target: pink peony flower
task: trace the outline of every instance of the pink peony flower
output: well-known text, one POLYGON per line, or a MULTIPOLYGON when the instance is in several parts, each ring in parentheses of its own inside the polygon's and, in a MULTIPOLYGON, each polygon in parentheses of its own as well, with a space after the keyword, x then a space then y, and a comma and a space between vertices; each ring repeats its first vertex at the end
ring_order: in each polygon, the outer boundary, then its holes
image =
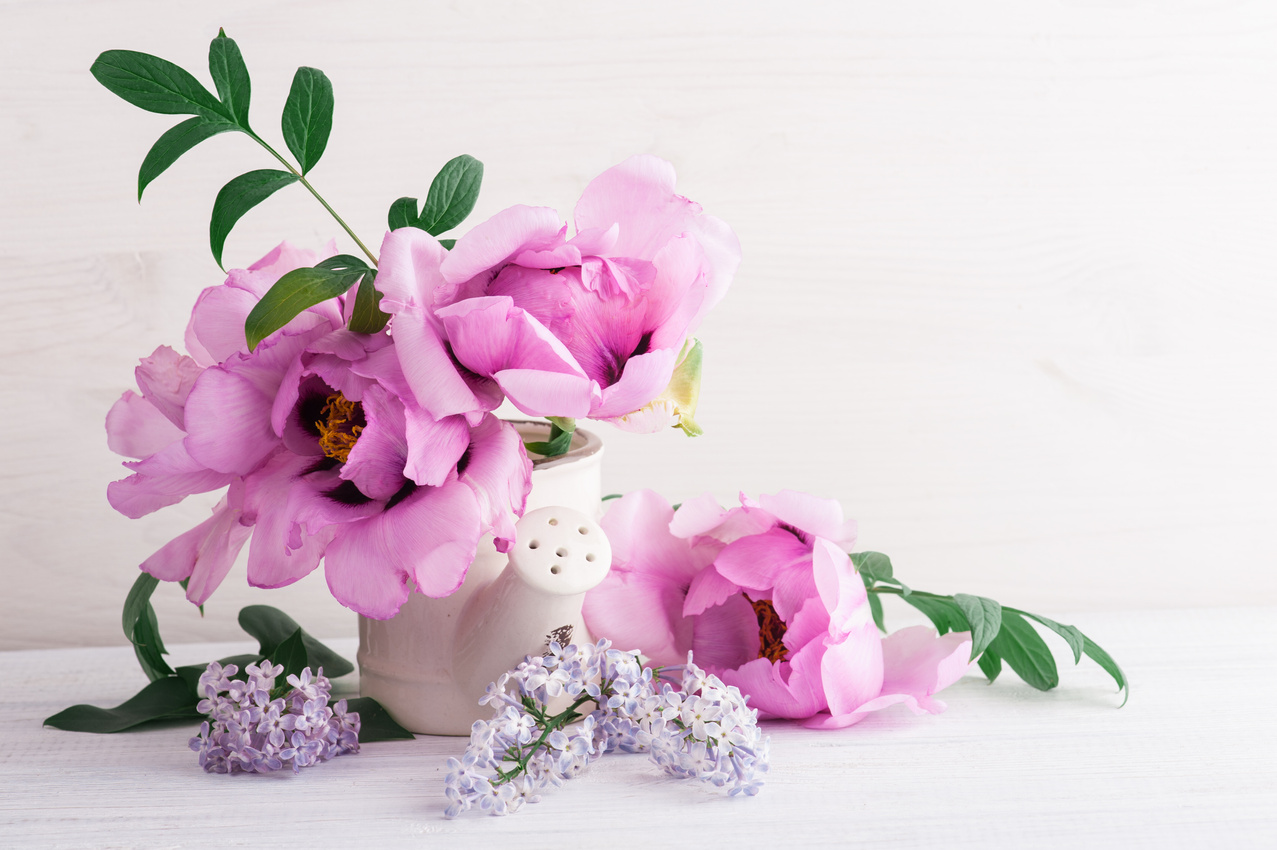
POLYGON ((652 430, 671 423, 672 405, 662 405, 665 416, 625 416, 647 408, 669 386, 687 342, 706 312, 723 297, 740 259, 739 243, 729 227, 674 191, 675 176, 671 164, 652 156, 635 156, 590 182, 575 209, 576 236, 570 237, 554 210, 520 205, 504 210, 460 238, 449 253, 423 231, 407 228, 386 235, 377 287, 385 293, 382 307, 395 313, 395 329, 406 376, 423 405, 437 415, 487 410, 496 404, 483 382, 490 381, 519 409, 531 415, 607 419, 630 429, 652 430), (456 380, 445 366, 455 364, 470 375, 456 380))
POLYGON ((324 561, 327 584, 339 602, 370 617, 392 617, 407 597, 409 578, 423 594, 445 596, 460 586, 482 535, 493 530, 500 546, 509 546, 530 485, 530 465, 516 430, 490 415, 433 417, 415 402, 388 334, 357 335, 344 328, 341 298, 310 308, 249 352, 243 338, 244 319, 262 294, 288 269, 313 263, 319 258, 284 244, 247 271, 233 271, 225 284, 205 290, 198 300, 186 335, 191 358, 161 347, 137 369, 140 395, 127 391, 107 417, 108 441, 112 449, 138 458, 133 475, 108 487, 110 504, 128 516, 141 516, 192 494, 228 487, 211 518, 165 545, 141 566, 163 580, 189 579, 188 598, 201 605, 223 580, 249 535, 248 580, 253 586, 278 587, 297 581, 324 561))
POLYGON ((845 522, 838 503, 787 490, 755 501, 741 495, 741 507, 723 510, 708 495, 686 503, 676 512, 658 494, 639 490, 614 503, 601 523, 613 545, 614 565, 604 582, 586 596, 585 621, 592 633, 621 645, 637 646, 657 665, 679 664, 693 650, 696 662, 750 696, 750 705, 769 717, 803 719, 806 726, 835 729, 853 724, 872 712, 902 702, 917 713, 942 711, 944 706, 932 696, 961 677, 968 668, 971 642, 967 632, 938 636, 928 627, 905 628, 883 639, 872 620, 865 588, 845 550, 855 542, 855 523, 845 522))

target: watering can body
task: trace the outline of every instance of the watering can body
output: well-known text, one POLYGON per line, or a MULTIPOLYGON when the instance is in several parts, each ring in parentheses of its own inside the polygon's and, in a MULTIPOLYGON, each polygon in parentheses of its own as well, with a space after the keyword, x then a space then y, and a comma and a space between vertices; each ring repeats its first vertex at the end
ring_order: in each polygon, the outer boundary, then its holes
POLYGON ((601 441, 590 432, 578 431, 569 454, 537 464, 532 474, 533 485, 523 519, 516 525, 516 542, 508 555, 498 552, 489 537, 484 539, 462 586, 450 596, 436 599, 413 593, 395 617, 386 621, 360 617, 358 657, 362 695, 374 697, 403 727, 420 734, 469 735, 474 720, 488 716, 488 709, 477 704, 488 684, 531 654, 543 654, 551 640, 563 645, 591 641, 580 614, 585 592, 603 580, 611 561, 610 547, 596 520, 601 510, 601 441))

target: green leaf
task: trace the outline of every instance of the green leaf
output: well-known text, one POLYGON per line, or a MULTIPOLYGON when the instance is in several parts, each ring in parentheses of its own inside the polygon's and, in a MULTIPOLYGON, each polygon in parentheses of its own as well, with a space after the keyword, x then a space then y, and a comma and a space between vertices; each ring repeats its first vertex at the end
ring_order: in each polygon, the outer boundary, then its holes
POLYGON ((861 575, 875 581, 884 581, 893 579, 893 567, 888 556, 882 553, 868 551, 849 554, 853 564, 861 575))
POLYGON ((233 179, 220 190, 215 200, 210 225, 210 244, 215 260, 223 270, 222 255, 225 242, 231 230, 243 215, 277 191, 299 180, 298 175, 271 169, 262 169, 243 174, 233 179))
POLYGON ((442 239, 438 240, 439 244, 446 250, 450 250, 454 247, 457 240, 449 238, 450 239, 442 239))
POLYGON ((436 236, 460 224, 473 209, 477 201, 483 174, 483 164, 470 155, 461 155, 447 162, 433 180, 420 216, 414 225, 436 236))
POLYGON ((952 598, 961 609, 971 627, 972 641, 971 659, 973 660, 984 651, 997 635, 1001 627, 1002 615, 1002 606, 994 600, 979 596, 964 594, 954 594, 952 598))
POLYGON ((394 721, 386 710, 371 697, 347 698, 348 711, 357 712, 360 717, 359 744, 389 740, 414 739, 414 735, 394 721))
POLYGON ((141 668, 152 681, 171 675, 173 671, 161 656, 168 653, 160 639, 157 618, 149 600, 160 580, 146 573, 141 573, 128 593, 123 607, 122 618, 123 632, 132 644, 141 668))
POLYGON ((1049 648, 1032 626, 1016 611, 1004 609, 1000 631, 989 647, 1010 666, 1012 670, 1031 686, 1040 690, 1050 690, 1058 685, 1059 679, 1056 664, 1049 648))
POLYGON ((224 30, 219 30, 219 35, 211 42, 209 50, 209 68, 221 101, 233 119, 243 128, 247 130, 251 87, 248 71, 236 42, 226 36, 224 30))
POLYGON ((299 627, 287 638, 265 656, 274 664, 284 666, 279 679, 284 680, 291 675, 300 675, 304 669, 310 666, 307 649, 304 644, 304 631, 299 627))
POLYGON ((932 595, 919 592, 915 592, 902 598, 927 616, 934 624, 939 634, 944 634, 950 631, 958 632, 969 631, 971 627, 962 609, 949 597, 932 595))
POLYGON ((1118 686, 1120 691, 1125 690, 1125 696, 1122 703, 1123 707, 1129 699, 1130 692, 1129 685, 1124 673, 1114 659, 1104 650, 1088 638, 1084 636, 1083 650, 1086 655, 1094 660, 1107 672, 1112 676, 1118 686))
MULTIPOLYGON (((265 605, 252 605, 241 609, 238 618, 239 625, 259 642, 261 657, 270 657, 277 663, 283 663, 270 656, 281 644, 301 628, 289 615, 274 607, 265 605)), ((328 678, 337 678, 353 671, 355 665, 301 629, 303 644, 306 650, 307 664, 313 668, 322 666, 328 678)))
POLYGON ((383 312, 378 305, 383 295, 375 289, 376 270, 369 270, 363 275, 356 293, 356 298, 348 327, 351 332, 371 334, 380 332, 390 320, 390 314, 383 312))
POLYGON ((221 133, 237 129, 235 125, 223 121, 213 122, 197 115, 180 123, 162 135, 148 152, 140 168, 138 178, 138 198, 140 202, 144 190, 150 183, 176 161, 180 156, 201 142, 221 133))
POLYGON ((601 501, 605 502, 610 500, 622 498, 624 494, 615 493, 602 496, 601 501))
POLYGON ((388 212, 388 227, 391 231, 407 227, 415 227, 418 216, 418 206, 417 199, 412 197, 401 197, 392 203, 388 212))
POLYGON ((575 420, 557 417, 547 417, 551 423, 549 440, 544 442, 530 441, 525 442, 525 449, 529 452, 539 454, 546 458, 556 457, 565 454, 570 448, 572 436, 575 430, 575 420))
POLYGON ((361 258, 348 254, 339 254, 316 263, 314 268, 337 272, 363 272, 369 269, 368 265, 361 258))
POLYGON ((189 114, 202 116, 213 121, 233 121, 231 113, 200 83, 188 72, 170 62, 148 54, 125 50, 110 50, 101 53, 90 69, 94 77, 110 91, 132 104, 148 111, 164 114, 189 114))
POLYGON ((1046 617, 1017 609, 1010 609, 1021 615, 1035 620, 1061 636, 1069 644, 1074 656, 1074 664, 1080 663, 1084 647, 1085 637, 1076 627, 1059 623, 1046 617))
POLYGON ((67 731, 113 733, 128 730, 146 722, 158 720, 198 720, 202 715, 195 709, 199 699, 194 688, 181 678, 173 675, 151 682, 133 697, 115 708, 105 709, 89 705, 75 705, 46 719, 43 724, 67 731))
POLYGON ((880 631, 886 633, 887 629, 885 625, 884 615, 881 600, 878 594, 870 593, 867 597, 873 619, 880 631))
POLYGON ((305 309, 342 294, 351 288, 364 272, 357 271, 336 272, 318 268, 299 268, 284 274, 250 311, 245 323, 245 336, 251 352, 260 342, 284 326, 305 309))
POLYGON ((286 144, 298 161, 303 175, 316 165, 325 149, 331 132, 334 108, 333 86, 323 71, 308 67, 299 67, 295 74, 282 116, 282 131, 286 144))
POLYGON ((991 683, 997 679, 1001 672, 1002 667, 1001 660, 997 653, 990 648, 986 648, 978 662, 981 669, 991 683))

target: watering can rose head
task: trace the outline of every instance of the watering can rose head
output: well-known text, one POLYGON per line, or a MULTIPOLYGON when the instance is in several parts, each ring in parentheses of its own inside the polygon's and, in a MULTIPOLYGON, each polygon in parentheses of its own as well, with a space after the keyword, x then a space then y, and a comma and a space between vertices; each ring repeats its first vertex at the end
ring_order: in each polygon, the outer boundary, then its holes
POLYGON ((433 416, 415 402, 388 333, 357 334, 345 329, 346 295, 311 307, 249 351, 243 336, 244 320, 263 294, 285 271, 314 264, 320 257, 284 244, 247 270, 233 271, 224 284, 205 290, 197 300, 187 332, 188 357, 161 346, 136 371, 139 393, 126 392, 107 415, 108 443, 113 450, 137 459, 126 464, 134 473, 107 488, 111 505, 129 517, 139 517, 198 493, 227 488, 211 518, 171 541, 143 563, 142 569, 163 580, 188 580, 187 598, 201 605, 223 580, 250 534, 247 570, 250 585, 276 588, 299 580, 323 562, 331 593, 346 606, 371 617, 390 618, 407 598, 409 578, 423 594, 445 596, 461 584, 481 536, 491 531, 507 549, 529 491, 531 466, 515 428, 485 412, 475 416, 433 416))
POLYGON ((729 227, 674 191, 675 175, 670 163, 652 156, 636 156, 598 176, 587 186, 576 207, 574 237, 551 208, 519 206, 506 209, 459 238, 450 252, 424 231, 403 227, 386 235, 377 286, 385 294, 381 306, 394 315, 394 331, 405 376, 423 406, 437 416, 491 410, 502 395, 527 415, 610 420, 624 429, 652 431, 691 419, 696 398, 681 398, 699 385, 699 354, 689 362, 689 339, 708 310, 722 299, 740 260, 740 245, 729 227), (495 383, 500 393, 476 392, 479 379, 495 383), (695 364, 696 376, 676 373, 676 367, 695 364), (471 380, 452 379, 458 370, 471 380))

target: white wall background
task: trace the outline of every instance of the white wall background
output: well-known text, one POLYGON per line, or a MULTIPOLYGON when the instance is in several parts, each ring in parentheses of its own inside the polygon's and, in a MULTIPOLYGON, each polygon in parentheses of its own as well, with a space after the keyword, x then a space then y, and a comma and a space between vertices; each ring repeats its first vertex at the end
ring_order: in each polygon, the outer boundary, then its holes
MULTIPOLYGON (((736 227, 746 255, 732 293, 702 328, 708 354, 699 439, 607 433, 607 489, 657 488, 676 501, 708 489, 725 499, 790 487, 838 498, 861 523, 861 546, 890 552, 906 582, 931 590, 976 592, 1039 611, 1276 603, 1277 407, 1277 6, 1266 2, 650 2, 117 2, 0 0, 0 267, 5 329, 0 334, 0 649, 120 642, 119 607, 142 558, 207 514, 200 498, 136 522, 112 513, 103 488, 125 472, 105 447, 102 419, 141 358, 162 342, 179 347, 193 295, 221 279, 207 248, 207 216, 217 189, 236 173, 272 165, 246 137, 224 134, 190 153, 135 202, 136 170, 151 142, 178 119, 144 113, 108 94, 87 72, 100 50, 125 47, 159 54, 205 76, 206 44, 222 25, 240 44, 253 75, 254 126, 278 142, 278 114, 297 65, 322 67, 336 84, 336 127, 313 180, 370 244, 378 243, 391 199, 424 192, 439 164, 464 151, 486 162, 486 184, 472 224, 514 202, 554 205, 566 216, 590 177, 632 153, 651 152, 675 162, 682 191, 736 227)), ((354 616, 329 599, 320 574, 284 591, 249 591, 240 568, 213 598, 202 621, 172 587, 156 592, 162 628, 170 640, 238 636, 234 614, 250 600, 276 603, 320 635, 354 634, 354 616)), ((246 265, 283 238, 318 245, 338 230, 300 188, 267 201, 228 240, 227 262, 246 265)))

